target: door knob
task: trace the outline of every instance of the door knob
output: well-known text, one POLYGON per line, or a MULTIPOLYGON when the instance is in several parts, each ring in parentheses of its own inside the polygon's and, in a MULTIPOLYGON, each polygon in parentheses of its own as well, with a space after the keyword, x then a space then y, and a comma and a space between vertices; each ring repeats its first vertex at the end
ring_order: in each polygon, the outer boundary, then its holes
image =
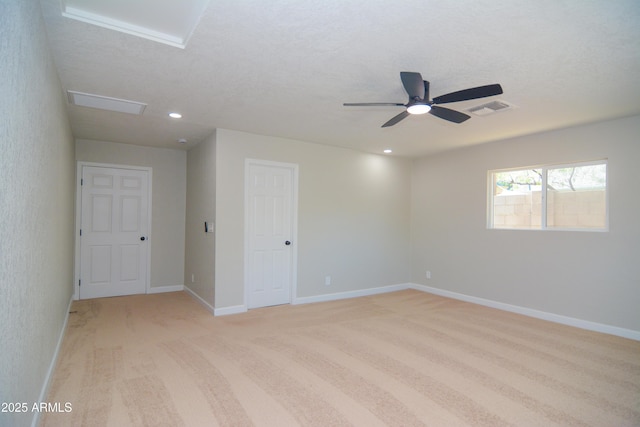
POLYGON ((145 241, 147 239, 143 236, 141 237, 140 238, 141 241, 145 241))
POLYGON ((285 240, 285 245, 291 245, 291 241, 287 240, 286 242, 285 240))

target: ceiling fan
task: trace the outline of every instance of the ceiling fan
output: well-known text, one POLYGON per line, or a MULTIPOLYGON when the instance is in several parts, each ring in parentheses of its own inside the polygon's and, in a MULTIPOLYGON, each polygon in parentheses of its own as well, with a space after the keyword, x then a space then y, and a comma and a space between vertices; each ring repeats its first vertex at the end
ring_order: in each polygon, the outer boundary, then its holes
POLYGON ((499 84, 494 84, 462 90, 439 96, 429 100, 429 87, 430 83, 422 78, 421 74, 416 72, 401 72, 400 74, 403 85, 409 96, 409 100, 406 104, 400 103, 344 103, 343 106, 401 106, 406 107, 406 110, 395 116, 381 126, 388 127, 396 124, 407 117, 412 114, 422 114, 429 113, 435 116, 454 123, 461 123, 472 117, 468 115, 448 108, 438 106, 438 104, 442 104, 469 100, 502 94, 503 90, 499 84))

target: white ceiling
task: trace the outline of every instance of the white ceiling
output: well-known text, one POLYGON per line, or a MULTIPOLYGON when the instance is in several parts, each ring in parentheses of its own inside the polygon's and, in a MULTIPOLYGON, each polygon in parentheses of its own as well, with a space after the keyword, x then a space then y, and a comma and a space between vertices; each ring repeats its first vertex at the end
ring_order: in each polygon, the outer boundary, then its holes
MULTIPOLYGON (((62 16, 61 0, 41 0, 51 46, 64 89, 147 103, 143 116, 139 116, 68 105, 74 137, 161 147, 188 148, 205 139, 216 127, 346 147, 378 153, 389 146, 395 155, 416 156, 493 140, 640 113, 640 1, 631 0, 405 0, 401 2, 366 0, 211 0, 184 49, 62 16), (500 82, 505 93, 495 97, 446 105, 460 111, 496 99, 516 106, 512 109, 454 124, 428 115, 410 117, 395 126, 382 129, 381 125, 402 110, 397 107, 343 107, 342 102, 407 102, 399 71, 415 71, 431 82, 431 97, 471 87, 500 82), (171 110, 184 114, 181 120, 167 118, 171 110), (176 142, 182 137, 189 141, 183 146, 176 142)), ((155 0, 126 0, 132 19, 120 14, 117 19, 153 27, 154 22, 171 22, 155 0), (142 21, 133 11, 147 10, 142 21)), ((75 8, 96 7, 109 0, 65 0, 75 8)), ((185 0, 164 0, 160 3, 187 5, 185 0)), ((175 8, 165 9, 179 21, 175 8)))

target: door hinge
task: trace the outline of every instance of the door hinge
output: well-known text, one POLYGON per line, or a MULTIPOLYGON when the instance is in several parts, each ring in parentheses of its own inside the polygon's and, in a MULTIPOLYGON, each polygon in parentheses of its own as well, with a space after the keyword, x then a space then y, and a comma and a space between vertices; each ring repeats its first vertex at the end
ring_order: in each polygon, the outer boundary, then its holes
POLYGON ((78 285, 81 286, 81 280, 80 278, 79 283, 78 285))
POLYGON ((82 187, 83 185, 83 180, 81 177, 81 183, 80 183, 82 187))
POLYGON ((80 229, 79 232, 80 236, 82 236, 82 229, 80 229))

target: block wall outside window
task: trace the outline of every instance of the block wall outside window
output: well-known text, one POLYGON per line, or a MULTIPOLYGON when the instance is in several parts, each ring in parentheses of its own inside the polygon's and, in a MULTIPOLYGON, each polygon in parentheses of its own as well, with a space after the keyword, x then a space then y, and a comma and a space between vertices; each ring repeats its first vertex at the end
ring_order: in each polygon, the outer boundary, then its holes
POLYGON ((524 169, 489 171, 489 215, 488 222, 489 228, 500 229, 535 229, 594 230, 603 231, 607 229, 607 163, 602 161, 555 166, 534 167, 524 169))

